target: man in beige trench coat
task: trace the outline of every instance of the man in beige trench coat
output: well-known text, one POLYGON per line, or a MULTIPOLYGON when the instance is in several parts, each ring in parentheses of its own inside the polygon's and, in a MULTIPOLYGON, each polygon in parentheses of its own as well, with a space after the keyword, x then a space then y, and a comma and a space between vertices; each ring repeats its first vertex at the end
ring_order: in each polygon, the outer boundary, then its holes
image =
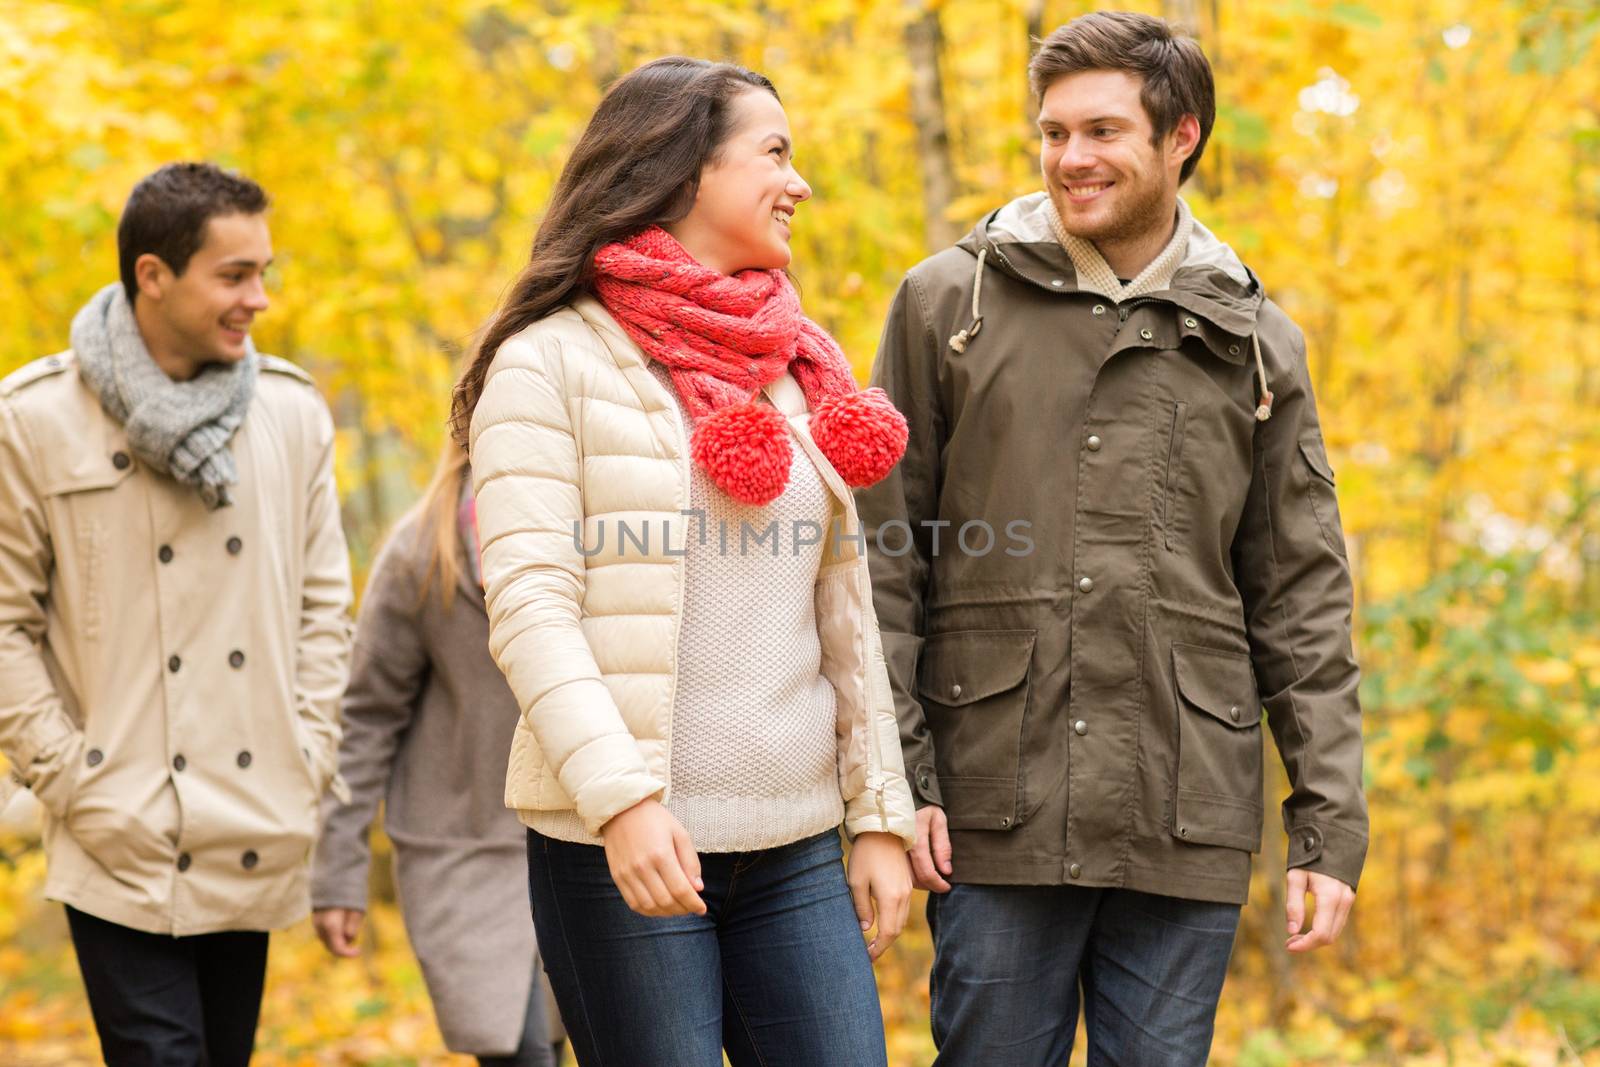
POLYGON ((135 187, 117 229, 122 280, 97 292, 71 324, 72 350, 28 364, 0 382, 0 747, 13 771, 0 792, 29 787, 46 810, 47 897, 63 902, 107 1063, 245 1065, 253 1047, 270 930, 294 923, 309 911, 308 872, 321 793, 337 783, 338 703, 348 670, 350 580, 332 472, 333 426, 310 377, 289 363, 256 353, 248 338, 252 321, 268 304, 261 277, 272 259, 264 193, 255 183, 204 163, 163 166, 135 187))

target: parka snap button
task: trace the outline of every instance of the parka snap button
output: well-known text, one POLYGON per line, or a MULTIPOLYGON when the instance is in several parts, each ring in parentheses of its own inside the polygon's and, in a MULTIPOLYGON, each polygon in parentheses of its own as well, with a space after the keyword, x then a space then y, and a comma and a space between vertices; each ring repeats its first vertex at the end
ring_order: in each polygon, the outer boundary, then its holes
POLYGON ((170 563, 174 557, 173 549, 168 545, 161 545, 158 551, 158 559, 162 564, 170 563))
POLYGON ((233 650, 229 655, 228 659, 229 665, 235 669, 243 668, 245 660, 245 656, 243 652, 239 650, 233 650))
POLYGON ((1061 279, 1052 279, 1050 283, 1053 287, 1061 288, 1064 284, 1064 281, 1061 279))
POLYGON ((1079 720, 1074 723, 1073 728, 1076 734, 1083 736, 1087 734, 1088 730, 1088 724, 1084 720, 1079 720))
POLYGON ((1092 309, 1092 314, 1096 316, 1103 316, 1107 310, 1104 304, 1097 304, 1092 309))
POLYGON ((258 864, 259 860, 257 853, 253 850, 248 850, 243 853, 241 860, 242 866, 247 870, 252 869, 258 864))
POLYGON ((1307 837, 1304 842, 1304 847, 1306 852, 1312 852, 1315 848, 1315 839, 1307 837))
POLYGON ((1082 871, 1081 865, 1077 863, 1073 863, 1069 867, 1068 871, 1069 875, 1072 879, 1077 879, 1081 877, 1082 871))
POLYGON ((176 865, 178 872, 183 872, 188 870, 191 864, 191 857, 186 851, 178 856, 176 865))
POLYGON ((1077 584, 1080 591, 1084 593, 1088 593, 1092 591, 1094 587, 1094 582, 1090 577, 1084 576, 1079 579, 1077 584))
POLYGON ((241 769, 247 769, 252 764, 252 754, 247 750, 240 752, 236 758, 237 766, 241 769))
POLYGON ((1197 320, 1192 317, 1186 317, 1184 320, 1184 324, 1187 328, 1194 329, 1198 326, 1197 320))
POLYGON ((1140 334, 1141 338, 1146 341, 1149 341, 1153 339, 1153 332, 1147 328, 1145 329, 1141 329, 1140 334))
POLYGON ((112 463, 115 469, 120 470, 126 470, 131 464, 131 459, 125 452, 119 451, 112 455, 112 463))
POLYGON ((174 673, 178 672, 181 666, 181 661, 180 657, 176 655, 172 655, 166 663, 170 672, 174 673))
POLYGON ((1187 827, 1179 826, 1179 836, 1183 838, 1187 838, 1189 833, 1187 827))
POLYGON ((1233 721, 1239 721, 1241 714, 1241 709, 1236 705, 1230 707, 1229 714, 1233 721))
POLYGON ((86 754, 85 759, 86 765, 92 768, 99 765, 104 759, 103 752, 97 748, 89 750, 86 754))
POLYGON ((952 698, 960 698, 962 691, 962 687, 959 683, 951 685, 951 694, 952 698))
POLYGON ((1008 817, 1002 817, 999 822, 999 824, 1002 828, 1007 827, 1011 824, 1011 819, 1008 817))
POLYGON ((242 549, 242 541, 237 535, 229 538, 226 544, 226 548, 229 554, 238 555, 242 549))
POLYGON ((173 767, 175 771, 180 772, 184 771, 186 767, 186 760, 184 756, 180 754, 174 757, 173 762, 173 767))
POLYGON ((1098 452, 1102 446, 1102 441, 1100 437, 1096 435, 1090 435, 1086 441, 1086 445, 1089 450, 1093 452, 1098 452))
POLYGON ((1230 344, 1227 350, 1230 355, 1238 356, 1240 349, 1238 344, 1230 344))

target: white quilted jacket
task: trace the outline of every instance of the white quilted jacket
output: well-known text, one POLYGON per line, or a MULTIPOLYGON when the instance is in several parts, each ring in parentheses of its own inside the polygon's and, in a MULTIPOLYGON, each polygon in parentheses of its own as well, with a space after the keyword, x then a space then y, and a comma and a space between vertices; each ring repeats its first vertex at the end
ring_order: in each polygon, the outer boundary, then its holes
MULTIPOLYGON (((506 779, 506 804, 522 814, 573 809, 595 842, 605 821, 647 797, 670 797, 670 745, 684 567, 680 553, 690 527, 688 434, 673 400, 647 367, 646 357, 595 299, 586 296, 508 339, 495 356, 470 426, 471 454, 490 628, 490 648, 521 707, 506 779), (621 522, 631 531, 627 542, 617 535, 621 522)), ((787 376, 765 391, 824 478, 844 535, 827 538, 815 592, 823 672, 838 692, 838 773, 848 835, 881 830, 914 841, 914 818, 852 495, 810 439, 804 396, 787 376)))

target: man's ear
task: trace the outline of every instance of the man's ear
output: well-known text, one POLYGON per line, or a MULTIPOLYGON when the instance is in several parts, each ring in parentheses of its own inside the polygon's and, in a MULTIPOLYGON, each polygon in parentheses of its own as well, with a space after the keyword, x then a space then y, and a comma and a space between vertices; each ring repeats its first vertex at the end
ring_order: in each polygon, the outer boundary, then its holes
POLYGON ((137 257, 134 266, 135 282, 140 295, 154 301, 159 301, 175 276, 166 263, 155 253, 145 253, 137 257))
POLYGON ((1200 139, 1200 128, 1197 117, 1192 114, 1185 114, 1180 119, 1169 136, 1168 152, 1170 165, 1180 167, 1195 151, 1200 139))

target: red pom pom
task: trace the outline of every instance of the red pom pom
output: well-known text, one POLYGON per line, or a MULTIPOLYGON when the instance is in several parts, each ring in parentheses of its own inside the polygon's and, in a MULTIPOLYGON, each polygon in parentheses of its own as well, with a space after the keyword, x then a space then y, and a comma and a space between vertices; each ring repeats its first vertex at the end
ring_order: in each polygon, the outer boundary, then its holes
POLYGON ((856 487, 870 486, 883 479, 903 456, 908 438, 908 424, 882 389, 877 387, 821 401, 814 409, 810 424, 813 439, 847 484, 856 487))
POLYGON ((747 402, 722 408, 699 420, 690 435, 691 458, 702 467, 718 487, 736 500, 749 505, 765 505, 778 497, 786 485, 790 469, 791 452, 785 418, 770 405, 747 402))

